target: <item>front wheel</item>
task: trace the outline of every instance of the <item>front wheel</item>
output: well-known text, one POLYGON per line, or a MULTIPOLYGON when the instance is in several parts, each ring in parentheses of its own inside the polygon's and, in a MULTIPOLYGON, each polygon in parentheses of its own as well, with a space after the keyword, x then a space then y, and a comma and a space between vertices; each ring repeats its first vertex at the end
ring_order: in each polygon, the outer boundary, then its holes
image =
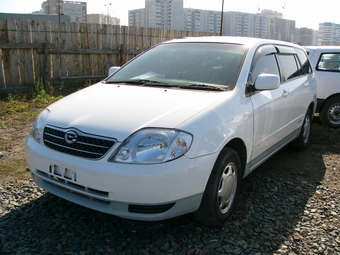
POLYGON ((340 128, 340 97, 334 97, 329 99, 328 99, 325 103, 320 113, 320 119, 323 124, 333 128, 340 128))
POLYGON ((239 190, 241 175, 241 165, 239 156, 235 151, 229 148, 224 148, 217 159, 208 181, 199 209, 194 214, 196 219, 208 225, 212 225, 219 226, 224 224, 230 217, 234 209, 239 190))

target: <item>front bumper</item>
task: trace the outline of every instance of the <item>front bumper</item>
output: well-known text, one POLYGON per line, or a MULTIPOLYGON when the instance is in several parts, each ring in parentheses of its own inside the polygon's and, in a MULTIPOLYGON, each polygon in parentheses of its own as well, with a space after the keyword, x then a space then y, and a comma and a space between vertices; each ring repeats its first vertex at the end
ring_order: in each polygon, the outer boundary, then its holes
POLYGON ((120 164, 107 162, 110 154, 99 160, 89 160, 61 153, 50 149, 37 142, 29 135, 26 140, 26 157, 33 179, 39 186, 53 194, 80 205, 99 211, 129 219, 142 220, 161 220, 192 212, 198 209, 212 168, 216 159, 217 154, 191 159, 184 156, 178 159, 166 163, 149 165, 120 164))

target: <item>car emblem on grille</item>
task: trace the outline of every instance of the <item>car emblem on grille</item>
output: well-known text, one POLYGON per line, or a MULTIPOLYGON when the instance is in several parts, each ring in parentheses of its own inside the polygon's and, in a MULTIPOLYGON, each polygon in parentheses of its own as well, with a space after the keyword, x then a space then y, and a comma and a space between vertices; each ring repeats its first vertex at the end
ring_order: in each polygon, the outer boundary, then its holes
POLYGON ((64 138, 67 144, 73 144, 77 141, 78 135, 75 131, 69 131, 65 134, 64 138))

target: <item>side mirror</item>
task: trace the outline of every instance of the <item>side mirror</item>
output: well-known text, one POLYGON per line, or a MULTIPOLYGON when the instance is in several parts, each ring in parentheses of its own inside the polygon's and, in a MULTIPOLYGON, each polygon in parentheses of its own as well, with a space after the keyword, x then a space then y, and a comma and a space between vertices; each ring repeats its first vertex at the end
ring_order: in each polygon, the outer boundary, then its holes
POLYGON ((278 75, 270 74, 261 74, 256 78, 254 86, 256 90, 273 90, 277 89, 280 85, 280 78, 278 75))
POLYGON ((114 66, 109 68, 108 76, 110 76, 118 70, 121 68, 117 66, 114 66))

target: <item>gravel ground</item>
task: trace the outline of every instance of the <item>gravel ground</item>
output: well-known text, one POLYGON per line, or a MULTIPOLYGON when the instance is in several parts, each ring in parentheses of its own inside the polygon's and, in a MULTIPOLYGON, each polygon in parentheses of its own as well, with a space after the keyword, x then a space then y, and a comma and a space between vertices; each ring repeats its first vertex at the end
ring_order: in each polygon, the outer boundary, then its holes
POLYGON ((283 179, 273 174, 265 174, 260 170, 253 173, 243 180, 241 192, 238 205, 231 219, 222 227, 212 227, 204 226, 193 220, 192 214, 160 222, 142 222, 126 220, 98 212, 73 204, 46 192, 39 188, 31 180, 21 181, 12 181, 0 187, 0 254, 24 254, 28 255, 43 254, 155 254, 272 254, 340 254, 340 191, 326 186, 319 182, 312 183, 296 177, 283 179))

